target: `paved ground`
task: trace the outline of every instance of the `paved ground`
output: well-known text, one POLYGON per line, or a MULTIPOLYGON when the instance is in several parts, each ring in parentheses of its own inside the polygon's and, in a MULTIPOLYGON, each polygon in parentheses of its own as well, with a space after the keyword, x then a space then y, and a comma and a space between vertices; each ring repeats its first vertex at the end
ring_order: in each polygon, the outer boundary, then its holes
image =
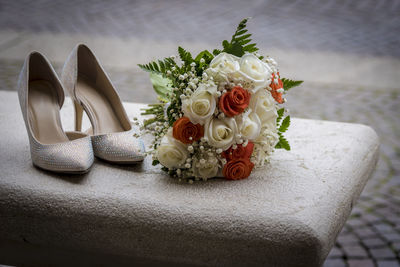
MULTIPOLYGON (((389 58, 400 61, 400 1, 347 1, 343 0, 313 1, 304 0, 277 2, 256 0, 242 1, 183 1, 85 1, 78 4, 74 1, 0 1, 0 31, 16 32, 15 38, 0 41, 0 50, 6 51, 18 43, 24 37, 21 32, 71 35, 80 34, 124 40, 133 36, 149 44, 193 42, 197 40, 214 45, 231 34, 233 26, 242 18, 248 16, 255 17, 249 26, 259 43, 266 47, 284 49, 291 51, 305 51, 310 54, 310 61, 315 53, 333 53, 353 55, 362 59, 389 58)), ((379 86, 384 83, 379 80, 387 70, 382 65, 381 73, 377 73, 376 84, 365 85, 360 78, 351 85, 342 81, 326 82, 309 79, 302 86, 291 91, 288 97, 288 105, 293 116, 361 123, 372 126, 381 138, 381 155, 377 169, 363 193, 329 257, 324 266, 400 266, 400 86, 379 86)), ((149 102, 156 98, 147 80, 147 74, 129 69, 107 67, 124 101, 149 102)), ((19 59, 0 58, 0 90, 14 90, 17 76, 24 55, 19 59)), ((62 44, 52 43, 43 46, 56 46, 62 44)), ((61 65, 57 62, 56 69, 60 70, 61 65)), ((295 65, 298 58, 292 58, 295 65)), ((356 72, 355 68, 347 72, 356 72)))
POLYGON ((20 1, 7 1, 1 0, 1 8, 0 25, 4 28, 19 30, 79 33, 125 37, 134 35, 146 39, 172 40, 177 42, 203 40, 219 43, 240 19, 250 16, 255 18, 250 27, 260 42, 275 47, 305 49, 311 51, 316 50, 326 50, 343 51, 364 54, 390 55, 400 57, 400 41, 398 35, 400 20, 400 1, 386 0, 377 1, 373 0, 354 1, 348 0, 330 0, 326 1, 308 0, 274 1, 251 0, 215 1, 188 1, 176 0, 164 1, 146 0, 130 1, 126 0, 108 1, 20 1), (199 28, 208 29, 200 32, 199 28))

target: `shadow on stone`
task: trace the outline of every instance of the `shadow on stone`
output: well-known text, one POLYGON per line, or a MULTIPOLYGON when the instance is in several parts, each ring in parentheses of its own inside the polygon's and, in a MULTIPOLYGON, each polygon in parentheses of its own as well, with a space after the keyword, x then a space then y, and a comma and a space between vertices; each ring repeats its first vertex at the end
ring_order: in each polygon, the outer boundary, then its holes
POLYGON ((36 170, 44 175, 50 176, 67 182, 75 184, 80 184, 84 181, 91 169, 89 169, 89 171, 85 173, 68 173, 70 174, 64 173, 57 173, 43 169, 37 166, 32 164, 35 170, 36 170))
POLYGON ((142 173, 146 171, 147 168, 145 166, 145 160, 140 162, 125 164, 120 164, 107 161, 96 157, 95 162, 94 161, 93 165, 102 165, 108 168, 120 169, 121 170, 130 171, 138 173, 142 173))

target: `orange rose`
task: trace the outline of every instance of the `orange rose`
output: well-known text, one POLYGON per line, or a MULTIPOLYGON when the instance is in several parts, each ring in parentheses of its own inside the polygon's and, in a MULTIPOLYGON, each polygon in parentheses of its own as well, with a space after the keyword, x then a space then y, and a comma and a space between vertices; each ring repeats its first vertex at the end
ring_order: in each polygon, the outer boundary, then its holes
POLYGON ((198 141, 204 134, 204 129, 202 125, 198 124, 194 124, 186 117, 182 117, 173 123, 173 137, 178 140, 185 144, 189 144, 195 141, 198 141))
POLYGON ((234 88, 222 95, 219 101, 219 107, 227 117, 232 117, 241 113, 248 107, 250 100, 250 93, 246 90, 239 86, 235 86, 234 88))
POLYGON ((223 170, 223 174, 226 179, 233 180, 237 180, 247 178, 250 174, 254 166, 254 164, 248 159, 233 159, 235 160, 228 161, 224 166, 223 170))
POLYGON ((274 80, 275 76, 274 72, 272 75, 272 80, 270 86, 272 90, 271 89, 271 94, 274 99, 280 104, 284 103, 283 102, 282 93, 277 92, 277 90, 283 88, 283 83, 280 78, 279 75, 279 71, 278 74, 278 84, 275 84, 274 80))
POLYGON ((237 145, 237 147, 236 149, 232 149, 232 147, 231 147, 227 150, 221 153, 221 156, 229 161, 235 159, 249 159, 251 156, 253 152, 254 145, 253 143, 249 141, 247 145, 248 146, 237 145))

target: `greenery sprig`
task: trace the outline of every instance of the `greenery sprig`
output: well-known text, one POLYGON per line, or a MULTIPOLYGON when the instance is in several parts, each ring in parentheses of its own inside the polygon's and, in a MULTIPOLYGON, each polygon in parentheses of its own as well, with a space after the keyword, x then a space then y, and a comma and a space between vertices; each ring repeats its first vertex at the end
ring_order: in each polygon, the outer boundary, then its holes
POLYGON ((253 40, 250 39, 251 35, 246 28, 249 18, 244 18, 239 24, 235 32, 232 37, 230 43, 226 40, 222 41, 223 51, 217 49, 213 50, 213 54, 216 55, 220 54, 221 52, 225 52, 239 57, 243 56, 246 52, 253 53, 259 50, 256 46, 256 43, 249 43, 253 40))
POLYGON ((277 120, 277 128, 278 130, 279 140, 275 148, 280 149, 290 150, 291 148, 288 141, 287 140, 283 135, 283 133, 287 131, 290 125, 290 116, 286 116, 283 120, 283 117, 285 112, 285 108, 282 108, 277 111, 278 115, 277 120))
POLYGON ((292 80, 285 78, 280 79, 282 80, 284 90, 287 91, 292 88, 300 85, 304 82, 299 80, 298 81, 292 80))

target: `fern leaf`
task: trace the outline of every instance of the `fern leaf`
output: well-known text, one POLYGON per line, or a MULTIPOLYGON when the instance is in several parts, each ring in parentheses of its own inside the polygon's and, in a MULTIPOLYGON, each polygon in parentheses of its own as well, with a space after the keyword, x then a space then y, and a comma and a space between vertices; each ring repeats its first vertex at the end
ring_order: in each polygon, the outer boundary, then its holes
POLYGON ((279 137, 279 141, 275 147, 275 148, 280 149, 278 148, 282 148, 289 151, 290 149, 291 151, 291 148, 288 141, 287 140, 284 136, 280 135, 279 137))
POLYGON ((240 34, 236 35, 239 36, 234 39, 238 42, 239 42, 243 40, 247 39, 252 36, 250 35, 252 34, 239 35, 240 34))
POLYGON ((258 51, 258 48, 257 48, 255 43, 251 44, 250 44, 243 47, 244 50, 248 52, 253 52, 258 51))
POLYGON ((243 46, 238 43, 233 43, 230 48, 230 54, 237 55, 235 56, 242 55, 240 56, 244 55, 245 52, 244 51, 243 46))
POLYGON ((251 39, 245 39, 247 40, 243 40, 241 43, 242 46, 243 44, 243 46, 247 44, 253 40, 251 39))
POLYGON ((304 82, 302 81, 297 81, 284 78, 282 78, 283 86, 284 90, 287 91, 292 88, 298 86, 304 82))
POLYGON ((145 71, 153 73, 155 73, 163 75, 164 74, 154 68, 153 64, 151 63, 148 64, 143 64, 145 65, 139 64, 138 65, 139 67, 145 71))
POLYGON ((181 59, 185 64, 185 65, 189 65, 194 61, 192 56, 190 52, 186 51, 186 50, 179 46, 178 48, 178 52, 181 59))
POLYGON ((158 60, 158 63, 160 67, 161 72, 163 72, 164 73, 166 68, 164 62, 160 60, 158 60))
POLYGON ((286 108, 282 108, 278 110, 277 111, 278 116, 277 119, 277 125, 279 124, 283 116, 285 109, 286 108))
POLYGON ((204 59, 206 64, 210 64, 208 63, 214 58, 213 53, 212 55, 209 51, 205 50, 201 52, 196 56, 197 57, 193 60, 198 64, 199 64, 201 59, 203 58, 204 59))
POLYGON ((286 132, 290 125, 290 116, 287 116, 282 122, 279 128, 279 132, 283 133, 286 132))
POLYGON ((166 74, 169 69, 170 71, 172 67, 177 65, 175 61, 171 58, 165 58, 162 60, 160 60, 148 63, 149 64, 138 64, 138 66, 143 70, 152 73, 158 74, 163 76, 166 77, 166 74))
POLYGON ((152 118, 150 119, 144 120, 144 127, 145 127, 153 123, 157 122, 157 118, 152 118))
POLYGON ((239 35, 245 34, 245 33, 249 30, 245 29, 243 30, 241 30, 236 33, 239 35))
POLYGON ((222 43, 222 45, 224 49, 224 51, 229 50, 230 49, 230 45, 232 45, 226 40, 225 39, 222 43))
POLYGON ((216 56, 222 52, 222 51, 218 49, 214 49, 212 53, 213 53, 214 56, 216 56))
MULTIPOLYGON (((258 51, 258 48, 257 48, 255 43, 249 43, 253 40, 250 39, 251 35, 252 34, 246 33, 248 32, 246 28, 247 24, 248 18, 246 18, 241 21, 232 37, 230 42, 229 43, 226 39, 222 42, 223 50, 224 52, 232 54, 239 57, 243 56, 246 52, 250 52, 250 53, 258 51)), ((215 52, 214 55, 216 55, 215 52)))

